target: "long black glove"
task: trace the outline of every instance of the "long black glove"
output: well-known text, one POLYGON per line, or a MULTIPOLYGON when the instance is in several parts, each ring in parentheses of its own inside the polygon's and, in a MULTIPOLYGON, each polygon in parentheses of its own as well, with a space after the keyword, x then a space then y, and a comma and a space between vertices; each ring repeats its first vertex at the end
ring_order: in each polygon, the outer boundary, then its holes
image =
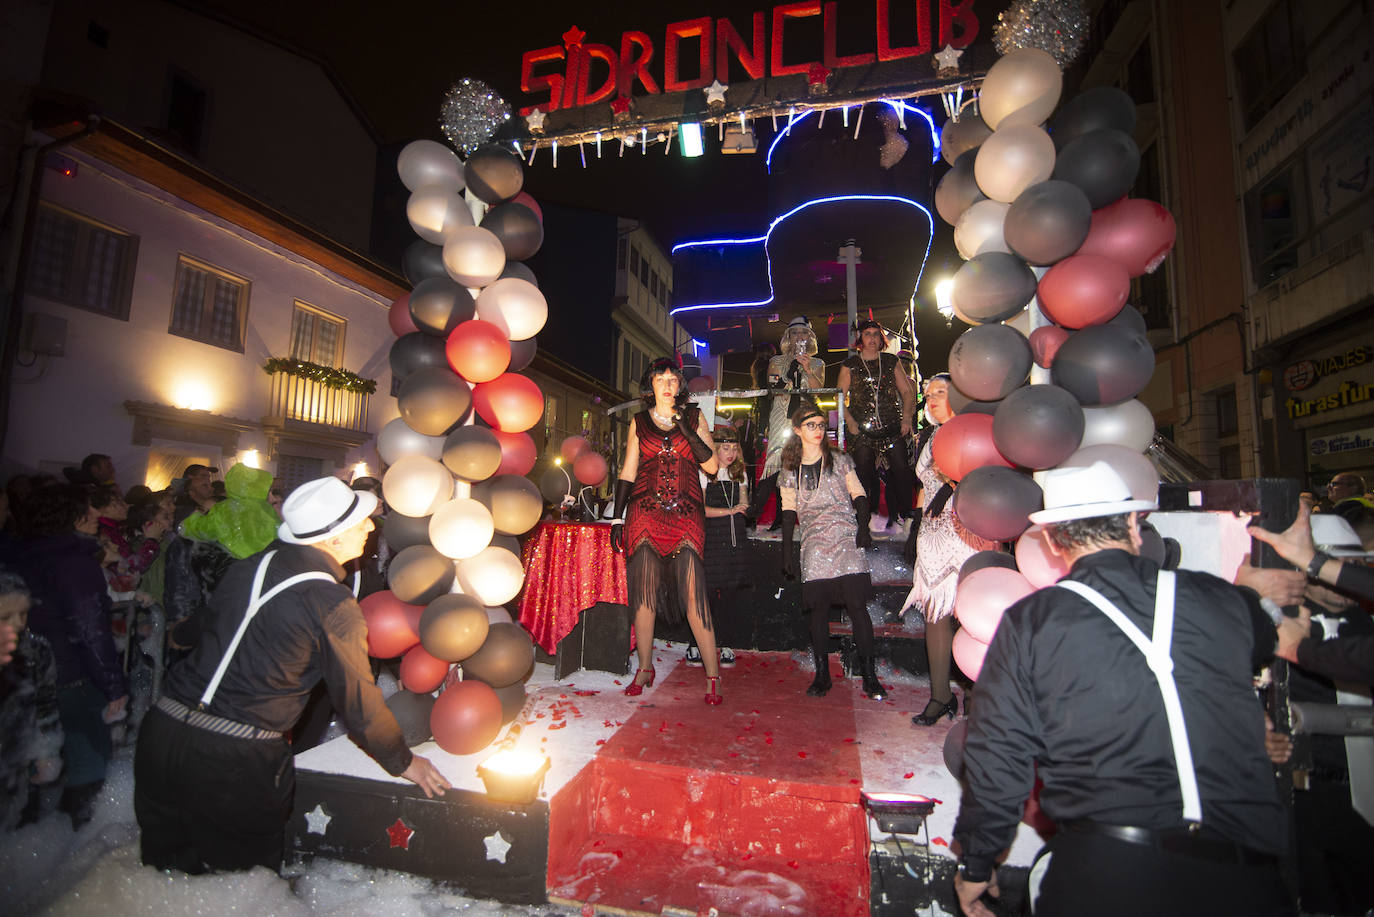
POLYGON ((787 378, 794 390, 799 390, 805 387, 803 380, 803 371, 800 362, 794 359, 790 364, 787 373, 787 378))
POLYGON ((792 510, 784 510, 781 516, 782 546, 782 572, 784 577, 789 580, 796 580, 798 573, 797 565, 794 557, 793 544, 795 529, 798 519, 796 512, 792 510))
MULTIPOLYGON (((709 461, 714 454, 712 449, 700 438, 693 425, 688 422, 688 413, 685 408, 679 408, 674 414, 674 420, 679 430, 685 437, 694 458, 699 464, 709 461)), ((692 415, 694 420, 696 415, 692 415)))
POLYGON ((852 504, 856 514, 857 529, 856 534, 856 547, 863 549, 872 548, 872 537, 869 529, 870 513, 868 498, 864 494, 852 498, 852 504))
POLYGON ((617 478, 615 485, 611 534, 611 546, 618 553, 624 553, 625 548, 623 531, 625 510, 633 487, 633 482, 617 478))

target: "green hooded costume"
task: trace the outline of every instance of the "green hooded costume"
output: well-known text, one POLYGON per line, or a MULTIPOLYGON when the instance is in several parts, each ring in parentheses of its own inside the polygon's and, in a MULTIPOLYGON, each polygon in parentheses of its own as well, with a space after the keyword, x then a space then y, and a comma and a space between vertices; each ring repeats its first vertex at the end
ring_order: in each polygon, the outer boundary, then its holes
POLYGON ((225 486, 227 499, 213 506, 207 513, 190 515, 181 525, 181 533, 188 538, 219 543, 238 560, 263 550, 275 539, 280 518, 267 500, 273 479, 272 473, 237 463, 225 475, 225 486))

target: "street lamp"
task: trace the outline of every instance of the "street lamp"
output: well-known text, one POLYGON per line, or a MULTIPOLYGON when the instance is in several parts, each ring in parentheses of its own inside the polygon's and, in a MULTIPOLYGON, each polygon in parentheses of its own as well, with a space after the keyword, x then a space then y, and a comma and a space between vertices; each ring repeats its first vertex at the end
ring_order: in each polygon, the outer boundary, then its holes
POLYGON ((949 326, 954 312, 952 301, 952 295, 953 277, 945 277, 936 283, 935 292, 937 311, 945 318, 947 326, 949 326))

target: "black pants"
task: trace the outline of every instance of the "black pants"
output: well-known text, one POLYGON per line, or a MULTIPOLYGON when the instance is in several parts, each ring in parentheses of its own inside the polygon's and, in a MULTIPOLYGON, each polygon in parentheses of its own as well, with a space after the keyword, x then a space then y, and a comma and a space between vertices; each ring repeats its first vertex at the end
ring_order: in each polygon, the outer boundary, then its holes
POLYGON ((284 831, 294 797, 294 760, 285 739, 255 740, 232 738, 185 724, 156 707, 147 714, 139 737, 135 761, 135 812, 141 831, 142 860, 146 865, 196 874, 212 870, 244 870, 260 865, 279 871, 284 853, 284 831))
POLYGON ((1048 865, 1038 862, 1031 872, 1030 894, 1034 897, 1037 874, 1044 870, 1033 912, 1036 917, 1160 917, 1216 917, 1220 915, 1245 915, 1249 917, 1276 917, 1296 914, 1275 865, 1242 865, 1222 863, 1159 850, 1100 835, 1061 831, 1049 842, 1041 857, 1049 857, 1048 865))
MULTIPOLYGON (((900 441, 886 449, 887 467, 882 476, 887 488, 887 515, 892 519, 912 516, 914 479, 908 460, 905 443, 900 441)), ((872 513, 878 513, 880 475, 877 464, 880 453, 873 449, 864 438, 855 436, 851 441, 849 451, 855 465, 857 475, 867 495, 872 513)))

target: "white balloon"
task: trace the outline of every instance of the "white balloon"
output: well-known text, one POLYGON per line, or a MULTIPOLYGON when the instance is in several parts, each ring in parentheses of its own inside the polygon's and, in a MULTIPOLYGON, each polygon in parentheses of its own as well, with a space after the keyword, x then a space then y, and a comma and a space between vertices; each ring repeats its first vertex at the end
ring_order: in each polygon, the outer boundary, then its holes
POLYGON ((1001 323, 1013 328, 1029 338, 1030 330, 1030 316, 1029 307, 1018 313, 1014 316, 1001 323))
POLYGON ((1005 126, 1042 124, 1055 109, 1062 91, 1063 74, 1053 56, 1037 47, 1015 50, 999 59, 988 72, 979 91, 979 110, 985 123, 995 131, 1005 126))
POLYGON ((504 248, 498 237, 490 231, 479 226, 466 226, 455 229, 443 242, 443 261, 450 276, 457 282, 467 287, 484 287, 498 278, 504 269, 506 261, 504 248))
POLYGON ((459 228, 473 226, 473 216, 459 192, 436 185, 420 187, 409 196, 406 210, 408 219, 413 230, 426 241, 435 244, 443 244, 446 238, 459 228))
POLYGON ((1003 234, 1004 223, 1010 204, 993 200, 982 200, 973 204, 964 211, 954 229, 954 240, 960 255, 967 261, 979 254, 990 251, 1011 253, 1003 234))
POLYGON ((1097 407, 1084 407, 1085 429, 1079 448, 1108 444, 1122 445, 1136 452, 1142 452, 1149 446, 1155 431, 1153 417, 1149 409, 1137 399, 1131 399, 1116 405, 1097 407))
POLYGON ((502 329, 512 341, 521 341, 535 336, 543 327, 547 320, 548 312, 547 301, 539 288, 525 280, 512 277, 497 280, 485 288, 477 298, 476 309, 477 317, 502 329))
POLYGON ((395 511, 407 516, 418 517, 429 516, 451 499, 454 488, 452 474, 439 462, 416 454, 401 458, 388 469, 383 478, 383 494, 388 505, 395 511))
POLYGON ((461 560, 475 556, 489 545, 494 532, 494 525, 491 513, 482 503, 470 498, 457 498, 441 505, 434 513, 429 524, 430 541, 436 550, 448 557, 461 560))
POLYGON ((452 191, 461 191, 465 184, 464 167, 454 151, 441 143, 429 140, 417 140, 405 145, 398 158, 397 169, 403 183, 411 192, 428 185, 437 185, 452 191))
POLYGON ((489 624, 502 623, 504 622, 509 623, 514 621, 509 611, 503 607, 497 606, 495 607, 487 607, 486 610, 489 624))
POLYGON ((411 429, 402 418, 395 418, 383 427, 378 436, 377 448, 380 456, 385 464, 392 465, 405 456, 418 455, 438 461, 442 458, 444 447, 445 437, 426 436, 411 429))
POLYGON ((1115 444, 1100 444, 1078 449, 1058 467, 1065 468, 1088 468, 1094 461, 1103 461, 1119 474, 1130 490, 1132 498, 1158 502, 1159 475, 1153 464, 1144 454, 1127 446, 1115 444))
POLYGON ((975 179, 980 190, 993 200, 1011 203, 1029 186, 1047 180, 1052 176, 1056 156, 1053 141, 1043 129, 1034 125, 1014 125, 997 130, 979 147, 974 164, 975 179))
POLYGON ((513 599, 519 594, 524 582, 524 571, 519 557, 503 547, 489 546, 471 558, 461 561, 458 565, 457 578, 464 592, 476 598, 486 606, 498 606, 513 599))

